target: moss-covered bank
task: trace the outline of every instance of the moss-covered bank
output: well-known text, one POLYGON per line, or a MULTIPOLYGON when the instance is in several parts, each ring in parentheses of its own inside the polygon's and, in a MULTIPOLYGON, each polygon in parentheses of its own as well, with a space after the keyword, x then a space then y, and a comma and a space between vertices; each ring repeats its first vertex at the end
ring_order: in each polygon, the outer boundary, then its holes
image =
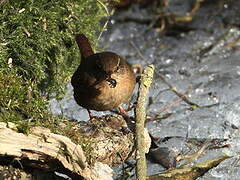
POLYGON ((48 127, 56 132, 59 123, 65 118, 55 117, 49 113, 47 109, 48 101, 46 96, 53 93, 60 94, 64 91, 64 84, 70 80, 70 76, 79 63, 80 57, 74 39, 74 34, 81 32, 85 33, 94 43, 96 32, 101 32, 100 19, 106 15, 104 7, 96 0, 5 0, 0 2, 0 121, 13 121, 18 125, 18 129, 25 132, 30 125, 40 125, 48 127))

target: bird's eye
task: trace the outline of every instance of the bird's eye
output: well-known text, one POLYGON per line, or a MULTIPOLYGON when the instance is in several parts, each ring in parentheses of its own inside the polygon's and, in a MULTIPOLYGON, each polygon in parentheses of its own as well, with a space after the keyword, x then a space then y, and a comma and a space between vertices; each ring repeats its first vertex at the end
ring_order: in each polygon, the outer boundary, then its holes
POLYGON ((110 84, 108 85, 112 88, 115 88, 117 84, 116 80, 112 78, 109 78, 105 80, 110 84))

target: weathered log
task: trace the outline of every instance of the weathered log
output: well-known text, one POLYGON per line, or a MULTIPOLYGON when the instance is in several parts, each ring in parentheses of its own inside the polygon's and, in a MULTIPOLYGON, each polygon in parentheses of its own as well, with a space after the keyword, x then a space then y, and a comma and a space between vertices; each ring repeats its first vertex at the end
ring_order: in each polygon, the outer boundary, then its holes
POLYGON ((58 172, 66 175, 74 179, 111 179, 112 171, 110 167, 99 162, 96 162, 91 166, 87 163, 86 158, 82 149, 81 146, 74 143, 68 138, 64 136, 52 133, 48 129, 40 127, 35 127, 31 129, 30 134, 26 135, 15 131, 7 127, 7 123, 0 122, 0 165, 18 164, 22 169, 31 169, 43 170, 46 172, 58 172))

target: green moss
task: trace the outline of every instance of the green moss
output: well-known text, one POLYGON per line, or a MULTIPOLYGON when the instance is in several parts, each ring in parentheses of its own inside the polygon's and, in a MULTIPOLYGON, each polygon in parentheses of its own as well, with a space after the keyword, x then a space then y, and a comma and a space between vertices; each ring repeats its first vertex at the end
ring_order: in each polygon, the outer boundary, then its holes
POLYGON ((81 32, 86 34, 90 38, 92 42, 96 42, 95 33, 101 31, 100 19, 106 15, 104 7, 95 0, 26 0, 22 1, 18 0, 7 0, 0 3, 0 121, 8 122, 10 121, 16 123, 19 132, 27 133, 30 127, 38 125, 50 128, 53 132, 71 136, 75 136, 72 129, 74 123, 69 122, 66 118, 54 116, 48 112, 48 99, 49 95, 61 95, 64 91, 65 84, 70 81, 70 78, 80 62, 79 51, 74 39, 74 34, 81 32), (66 124, 63 126, 59 125, 66 124))
POLYGON ((74 34, 81 32, 85 32, 93 41, 95 32, 101 29, 99 22, 102 17, 105 16, 105 12, 102 6, 95 0, 68 0, 64 1, 60 0, 25 0, 23 1, 9 0, 0 4, 0 38, 1 42, 0 47, 0 67, 5 69, 9 58, 11 58, 13 66, 17 71, 17 73, 38 84, 39 87, 46 92, 63 92, 63 82, 68 81, 70 75, 76 67, 80 60, 78 50, 76 50, 76 45, 74 41, 74 34))
POLYGON ((41 125, 47 127, 53 123, 55 118, 48 112, 47 107, 47 99, 41 96, 36 84, 30 80, 26 80, 23 76, 19 76, 14 69, 8 68, 6 69, 0 69, 0 121, 7 122, 12 122, 16 124, 19 131, 27 133, 30 127, 34 125, 41 125))

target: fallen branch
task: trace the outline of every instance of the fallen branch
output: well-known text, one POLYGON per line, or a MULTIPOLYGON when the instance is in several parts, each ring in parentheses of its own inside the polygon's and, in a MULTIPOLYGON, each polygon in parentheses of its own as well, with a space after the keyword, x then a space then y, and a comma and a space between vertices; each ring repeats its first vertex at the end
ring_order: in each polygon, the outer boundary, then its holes
POLYGON ((153 65, 149 65, 144 71, 141 78, 141 82, 139 90, 137 105, 135 113, 136 119, 136 127, 137 155, 137 179, 140 180, 145 180, 146 178, 146 163, 145 152, 146 154, 145 147, 146 145, 144 132, 145 132, 144 128, 146 116, 146 111, 147 97, 150 86, 151 85, 154 71, 154 67, 153 65))
POLYGON ((23 134, 9 128, 8 128, 6 123, 0 122, 0 160, 1 164, 13 164, 13 162, 17 162, 20 166, 20 170, 21 168, 28 169, 26 168, 42 170, 46 172, 58 172, 66 175, 74 179, 93 179, 91 180, 100 179, 111 179, 112 171, 108 166, 101 163, 97 161, 91 168, 86 161, 86 158, 82 149, 81 146, 74 143, 68 138, 64 136, 52 133, 48 129, 40 127, 35 127, 31 129, 31 133, 28 135, 23 134), (102 174, 99 174, 100 170, 102 174))

